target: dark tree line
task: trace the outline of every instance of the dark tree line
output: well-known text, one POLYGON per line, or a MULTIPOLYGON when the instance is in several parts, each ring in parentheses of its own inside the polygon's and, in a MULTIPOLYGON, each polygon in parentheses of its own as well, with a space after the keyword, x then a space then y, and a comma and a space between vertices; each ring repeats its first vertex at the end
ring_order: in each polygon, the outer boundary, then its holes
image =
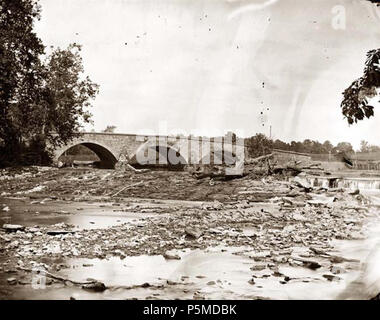
POLYGON ((341 142, 334 146, 331 142, 327 140, 323 143, 316 141, 307 139, 302 142, 300 141, 291 141, 290 143, 284 142, 278 139, 273 141, 267 137, 263 134, 257 134, 254 136, 246 139, 246 143, 250 157, 256 157, 271 153, 274 149, 278 149, 302 153, 315 154, 329 154, 329 153, 338 155, 344 153, 349 154, 354 152, 352 145, 348 142, 341 142))
POLYGON ((67 142, 76 136, 83 124, 90 121, 90 114, 88 110, 98 91, 98 86, 87 77, 83 75, 83 66, 80 54, 81 48, 79 44, 72 44, 66 49, 52 48, 50 55, 46 56, 46 49, 42 42, 33 30, 35 21, 40 19, 41 9, 37 0, 0 0, 0 166, 16 164, 26 164, 48 160, 48 146, 53 147, 67 142))

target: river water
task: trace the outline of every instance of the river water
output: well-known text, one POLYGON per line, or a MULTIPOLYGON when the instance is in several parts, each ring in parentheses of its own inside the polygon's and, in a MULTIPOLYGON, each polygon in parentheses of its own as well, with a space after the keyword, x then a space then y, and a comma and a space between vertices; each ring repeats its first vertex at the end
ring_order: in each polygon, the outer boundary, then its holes
MULTIPOLYGON (((60 271, 58 275, 82 282, 89 277, 105 283, 108 289, 100 293, 86 291, 76 286, 53 284, 41 289, 34 289, 29 286, 17 286, 7 298, 12 299, 152 299, 290 299, 368 299, 380 292, 380 225, 378 216, 373 216, 368 225, 368 238, 364 240, 347 241, 337 240, 332 241, 336 254, 347 259, 356 259, 361 262, 345 262, 339 265, 348 272, 339 275, 340 281, 326 281, 323 271, 313 270, 301 267, 280 266, 278 271, 292 280, 285 283, 268 269, 253 272, 250 268, 254 262, 245 253, 250 248, 217 247, 201 250, 187 250, 172 252, 180 256, 181 260, 165 260, 163 256, 140 256, 123 258, 115 257, 107 259, 60 259, 54 263, 61 262, 69 267, 60 271), (255 274, 254 285, 250 280, 255 274), (150 286, 141 286, 147 282, 150 286)), ((103 228, 124 223, 137 223, 142 217, 153 216, 154 212, 145 214, 129 212, 120 212, 117 205, 110 203, 57 201, 44 200, 34 201, 27 198, 1 198, 0 203, 3 208, 7 206, 12 210, 1 212, 0 223, 21 224, 25 226, 50 225, 63 222, 74 225, 77 230, 86 229, 103 228)), ((372 200, 373 207, 380 207, 380 192, 370 189, 362 191, 372 200)))

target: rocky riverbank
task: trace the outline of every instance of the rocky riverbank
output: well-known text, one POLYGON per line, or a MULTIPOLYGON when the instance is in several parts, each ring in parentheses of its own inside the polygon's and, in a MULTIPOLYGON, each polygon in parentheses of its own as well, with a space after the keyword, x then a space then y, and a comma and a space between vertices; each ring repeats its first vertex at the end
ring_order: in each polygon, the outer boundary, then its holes
MULTIPOLYGON (((33 173, 29 168, 13 177, 0 180, 3 199, 21 198, 29 202, 28 211, 25 215, 33 214, 33 205, 42 206, 47 203, 51 206, 61 199, 73 201, 104 201, 104 205, 115 213, 134 212, 136 219, 103 228, 81 228, 69 223, 29 226, 4 224, 0 232, 0 267, 3 297, 20 286, 31 286, 36 269, 47 273, 48 285, 58 284, 64 286, 71 282, 69 278, 60 278, 60 271, 71 267, 64 262, 70 259, 122 259, 139 256, 162 256, 166 261, 181 260, 181 252, 199 250, 206 251, 212 248, 220 248, 221 252, 233 249, 233 255, 248 259, 246 282, 254 288, 259 279, 272 283, 274 279, 285 286, 298 278, 282 272, 281 268, 289 267, 310 270, 320 276, 327 286, 334 281, 338 282, 344 279, 343 275, 360 269, 360 260, 338 255, 331 240, 364 240, 367 235, 367 223, 377 218, 377 208, 370 205, 370 199, 360 193, 336 189, 312 188, 301 178, 292 180, 269 177, 254 180, 249 177, 230 181, 196 180, 184 172, 153 172, 137 174, 101 170, 73 169, 38 169, 33 173), (198 201, 181 201, 188 198, 198 201)), ((0 205, 2 217, 12 215, 12 203, 0 205)), ((83 288, 98 291, 101 287, 83 288)), ((85 276, 79 283, 82 287, 86 280, 85 276)), ((257 297, 261 297, 259 289, 255 288, 257 297)), ((68 215, 80 215, 79 210, 68 215)), ((300 279, 306 283, 312 279, 300 279)), ((259 287, 265 288, 265 281, 259 287)), ((102 291, 106 290, 106 283, 102 291)))

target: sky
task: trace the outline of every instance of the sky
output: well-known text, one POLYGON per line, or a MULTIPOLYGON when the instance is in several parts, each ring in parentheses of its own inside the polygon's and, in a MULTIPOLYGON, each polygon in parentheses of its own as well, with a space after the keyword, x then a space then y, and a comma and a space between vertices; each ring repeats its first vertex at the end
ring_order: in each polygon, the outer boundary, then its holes
POLYGON ((92 109, 94 125, 86 125, 86 129, 100 131, 108 125, 115 125, 118 133, 172 134, 176 133, 215 136, 231 131, 245 137, 261 132, 284 141, 311 139, 322 141, 328 140, 335 144, 340 141, 350 142, 358 149, 361 139, 380 146, 380 111, 374 118, 349 126, 341 113, 340 106, 343 91, 362 74, 367 51, 380 47, 380 9, 362 0, 122 0, 39 0, 42 7, 42 18, 35 26, 35 30, 47 47, 51 46, 64 48, 73 42, 81 44, 85 73, 101 87, 92 109))

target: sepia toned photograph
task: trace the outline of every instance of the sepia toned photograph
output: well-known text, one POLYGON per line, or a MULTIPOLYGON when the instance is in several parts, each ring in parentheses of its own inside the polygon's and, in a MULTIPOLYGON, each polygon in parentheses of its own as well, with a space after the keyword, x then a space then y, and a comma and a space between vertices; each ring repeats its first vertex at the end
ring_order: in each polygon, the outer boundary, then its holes
POLYGON ((193 300, 380 300, 380 2, 372 0, 0 0, 0 300, 148 300, 139 314, 143 316, 215 315, 238 315, 233 304, 198 306, 193 300), (154 304, 156 300, 190 300, 187 309, 154 304))

